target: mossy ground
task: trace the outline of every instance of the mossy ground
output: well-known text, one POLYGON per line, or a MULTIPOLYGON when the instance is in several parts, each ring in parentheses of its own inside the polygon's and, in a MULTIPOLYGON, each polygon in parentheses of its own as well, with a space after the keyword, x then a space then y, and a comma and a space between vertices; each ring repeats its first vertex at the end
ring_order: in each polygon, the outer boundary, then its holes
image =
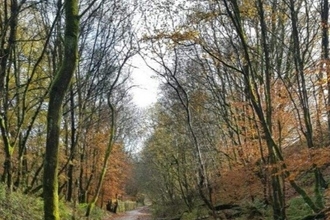
MULTIPOLYGON (((42 220, 43 218, 43 202, 42 198, 31 195, 27 195, 22 193, 18 191, 9 193, 4 185, 0 184, 0 220, 27 220, 25 219, 42 220)), ((86 204, 79 204, 75 206, 71 203, 66 203, 61 200, 59 205, 60 209, 60 216, 61 220, 86 219, 84 216, 86 211, 86 204)), ((99 220, 104 219, 107 214, 105 211, 100 209, 96 207, 93 212, 89 219, 99 220)))

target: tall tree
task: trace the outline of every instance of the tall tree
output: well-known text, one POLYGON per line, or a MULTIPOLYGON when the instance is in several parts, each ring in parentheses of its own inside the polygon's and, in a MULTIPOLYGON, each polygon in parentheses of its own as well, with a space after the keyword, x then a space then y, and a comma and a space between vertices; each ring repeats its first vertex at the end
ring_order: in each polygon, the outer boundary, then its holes
POLYGON ((64 44, 63 60, 60 68, 57 73, 50 89, 49 98, 47 118, 47 132, 46 149, 44 163, 43 191, 44 205, 44 219, 50 220, 55 219, 60 219, 58 207, 58 167, 59 145, 59 141, 62 112, 62 102, 68 89, 78 61, 78 43, 79 29, 78 0, 66 0, 63 5, 65 13, 65 21, 64 44))

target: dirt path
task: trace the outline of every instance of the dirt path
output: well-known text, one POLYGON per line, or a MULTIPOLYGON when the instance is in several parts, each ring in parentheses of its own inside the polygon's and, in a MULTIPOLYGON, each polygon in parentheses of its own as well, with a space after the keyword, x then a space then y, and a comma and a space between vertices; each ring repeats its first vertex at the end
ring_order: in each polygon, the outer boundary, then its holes
POLYGON ((140 207, 138 209, 126 212, 125 213, 115 214, 108 219, 109 220, 150 220, 152 219, 151 214, 151 213, 148 207, 140 207))

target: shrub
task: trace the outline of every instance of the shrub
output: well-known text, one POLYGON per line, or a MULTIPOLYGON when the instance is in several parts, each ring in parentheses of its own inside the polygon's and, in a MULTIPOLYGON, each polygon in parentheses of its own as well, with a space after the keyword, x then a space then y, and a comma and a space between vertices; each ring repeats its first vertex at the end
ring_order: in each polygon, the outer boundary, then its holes
POLYGON ((309 206, 304 202, 303 198, 299 197, 295 197, 297 198, 292 198, 288 203, 288 207, 286 211, 287 217, 288 219, 293 220, 299 220, 308 215, 312 214, 313 212, 309 206))

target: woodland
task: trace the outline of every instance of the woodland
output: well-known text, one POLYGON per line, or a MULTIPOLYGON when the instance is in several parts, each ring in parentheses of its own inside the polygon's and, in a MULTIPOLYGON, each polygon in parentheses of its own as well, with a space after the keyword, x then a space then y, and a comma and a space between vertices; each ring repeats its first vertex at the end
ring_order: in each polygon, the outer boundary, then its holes
MULTIPOLYGON (((96 206, 105 209, 107 202, 127 200, 142 204, 148 201, 155 217, 166 219, 306 219, 330 219, 330 69, 329 46, 329 0, 92 0, 91 0, 3 0, 0 4, 0 133, 0 179, 6 190, 5 200, 17 192, 43 199, 43 220, 64 219, 60 202, 71 204, 85 204, 85 216, 89 219, 96 206), (158 101, 145 109, 138 108, 132 98, 133 79, 132 74, 137 67, 132 64, 135 57, 140 57, 160 82, 158 101)), ((72 210, 72 219, 79 219, 72 210)))

